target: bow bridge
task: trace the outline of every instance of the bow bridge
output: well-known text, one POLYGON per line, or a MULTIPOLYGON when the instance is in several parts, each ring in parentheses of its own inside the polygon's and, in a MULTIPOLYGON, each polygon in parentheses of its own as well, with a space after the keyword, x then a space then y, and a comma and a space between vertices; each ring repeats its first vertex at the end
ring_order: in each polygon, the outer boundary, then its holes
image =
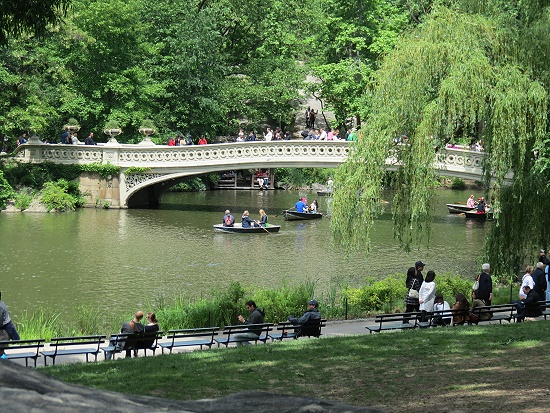
MULTIPOLYGON (((151 206, 157 205, 163 192, 170 187, 191 176, 232 170, 261 169, 287 167, 301 167, 334 168, 343 163, 349 153, 351 143, 344 141, 321 141, 293 140, 265 142, 261 141, 171 147, 166 145, 105 143, 94 146, 78 145, 44 144, 36 138, 16 149, 15 156, 18 161, 37 163, 46 161, 65 164, 110 163, 120 167, 120 174, 101 179, 97 174, 85 174, 80 180, 82 189, 91 194, 88 205, 93 205, 97 202, 107 202, 111 207, 120 208, 151 206), (124 173, 130 167, 148 168, 145 173, 124 173)), ((434 157, 434 167, 438 174, 466 179, 480 180, 482 173, 483 153, 459 149, 442 149, 434 157)), ((388 169, 396 169, 395 159, 388 158, 386 162, 388 169)))

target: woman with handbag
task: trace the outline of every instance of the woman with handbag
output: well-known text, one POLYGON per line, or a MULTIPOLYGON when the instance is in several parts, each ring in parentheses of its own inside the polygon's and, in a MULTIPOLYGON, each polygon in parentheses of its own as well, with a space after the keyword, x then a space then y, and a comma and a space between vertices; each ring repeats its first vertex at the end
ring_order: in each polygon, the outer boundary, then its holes
MULTIPOLYGON (((406 285, 408 290, 407 294, 405 298, 406 310, 405 312, 410 313, 419 311, 419 291, 424 279, 421 272, 416 270, 418 269, 414 267, 410 267, 407 272, 406 285)), ((407 322, 406 318, 403 322, 407 322)))

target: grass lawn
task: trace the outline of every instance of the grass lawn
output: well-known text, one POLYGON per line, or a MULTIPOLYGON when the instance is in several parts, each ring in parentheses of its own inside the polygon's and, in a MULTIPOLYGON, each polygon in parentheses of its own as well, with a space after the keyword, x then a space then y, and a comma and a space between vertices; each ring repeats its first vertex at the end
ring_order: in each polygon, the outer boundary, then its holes
POLYGON ((43 372, 69 382, 97 388, 181 400, 216 397, 243 391, 247 389, 330 399, 349 404, 377 407, 387 412, 449 412, 490 411, 500 413, 525 412, 530 413, 550 411, 548 397, 550 393, 548 370, 550 366, 550 320, 517 324, 455 327, 383 333, 374 335, 306 339, 239 348, 217 349, 152 357, 87 364, 62 365, 43 368, 43 372))

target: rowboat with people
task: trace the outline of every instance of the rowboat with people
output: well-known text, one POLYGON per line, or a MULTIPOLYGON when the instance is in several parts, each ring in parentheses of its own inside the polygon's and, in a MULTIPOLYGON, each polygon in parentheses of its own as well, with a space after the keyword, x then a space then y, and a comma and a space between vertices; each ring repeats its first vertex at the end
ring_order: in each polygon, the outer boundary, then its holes
POLYGON ((255 227, 243 228, 241 223, 236 223, 232 226, 225 226, 222 224, 214 224, 213 227, 215 232, 232 233, 252 234, 269 233, 276 233, 280 231, 280 226, 276 225, 268 224, 268 226, 261 226, 255 227))
POLYGON ((469 206, 465 204, 455 203, 453 204, 449 203, 451 204, 446 204, 448 209, 449 213, 452 213, 457 214, 467 212, 472 210, 472 207, 469 206))
POLYGON ((298 220, 310 220, 321 219, 323 215, 322 213, 318 212, 299 212, 295 210, 284 210, 283 213, 285 220, 289 221, 298 220))
POLYGON ((488 221, 493 220, 493 213, 492 211, 480 212, 479 211, 474 209, 475 210, 465 211, 464 213, 466 217, 466 218, 471 219, 483 221, 488 221))

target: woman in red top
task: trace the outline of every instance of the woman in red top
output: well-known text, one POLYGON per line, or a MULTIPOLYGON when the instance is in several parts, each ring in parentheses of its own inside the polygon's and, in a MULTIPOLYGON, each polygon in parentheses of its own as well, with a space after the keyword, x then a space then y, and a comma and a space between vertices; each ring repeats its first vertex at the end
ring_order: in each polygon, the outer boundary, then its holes
POLYGON ((205 137, 203 136, 202 135, 198 142, 199 145, 206 145, 208 143, 205 137))

